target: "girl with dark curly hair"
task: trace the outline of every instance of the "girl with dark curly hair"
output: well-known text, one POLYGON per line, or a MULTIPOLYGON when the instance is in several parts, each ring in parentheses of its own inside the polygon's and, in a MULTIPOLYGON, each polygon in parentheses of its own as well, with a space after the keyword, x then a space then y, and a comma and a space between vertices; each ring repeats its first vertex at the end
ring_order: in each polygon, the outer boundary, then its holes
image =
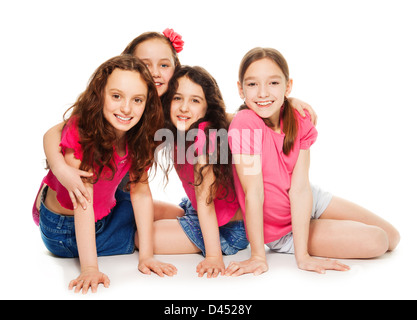
POLYGON ((222 254, 230 255, 246 248, 248 244, 241 212, 233 187, 233 175, 227 135, 228 123, 223 98, 215 80, 204 68, 183 66, 171 78, 163 104, 165 123, 165 129, 158 131, 155 138, 164 140, 163 147, 171 168, 173 164, 187 195, 180 205, 185 210, 185 215, 177 218, 155 221, 155 254, 172 254, 201 253, 206 257, 197 267, 198 276, 214 277, 224 273, 225 269, 222 254))

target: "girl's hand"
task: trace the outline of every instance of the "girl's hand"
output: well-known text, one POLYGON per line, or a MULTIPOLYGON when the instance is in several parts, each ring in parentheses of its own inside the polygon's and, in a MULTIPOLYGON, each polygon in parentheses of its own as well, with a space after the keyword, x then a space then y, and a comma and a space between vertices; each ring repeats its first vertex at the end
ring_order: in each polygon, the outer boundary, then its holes
POLYGON ((325 274, 327 270, 346 271, 350 270, 350 267, 336 260, 326 259, 320 259, 314 258, 309 255, 297 259, 297 264, 299 268, 303 270, 316 272, 321 274, 325 274))
POLYGON ((91 197, 89 193, 85 187, 81 177, 90 177, 94 174, 84 171, 80 170, 68 165, 64 165, 52 169, 54 174, 58 179, 61 184, 67 189, 70 197, 73 204, 74 210, 77 208, 77 203, 79 203, 83 209, 87 209, 87 202, 91 202, 91 197))
POLYGON ((304 111, 305 110, 307 110, 310 115, 311 119, 311 121, 314 125, 315 127, 317 124, 317 115, 310 105, 298 99, 294 98, 290 97, 292 98, 288 98, 288 99, 295 110, 296 109, 304 118, 306 115, 304 111))
POLYGON ((106 274, 101 273, 98 269, 94 267, 95 268, 89 268, 84 270, 78 278, 71 281, 69 285, 69 290, 72 290, 75 286, 75 293, 80 292, 82 288, 82 294, 86 294, 91 286, 91 291, 96 294, 99 283, 103 284, 105 288, 108 288, 110 284, 110 281, 106 274))
POLYGON ((196 273, 197 272, 199 277, 203 277, 206 272, 207 274, 207 278, 216 278, 219 274, 224 275, 225 271, 225 266, 222 257, 206 257, 204 260, 199 263, 196 269, 196 273))
POLYGON ((165 275, 172 276, 177 274, 177 270, 176 267, 170 264, 164 263, 159 261, 152 257, 152 258, 145 259, 141 260, 138 266, 138 270, 143 273, 146 274, 150 275, 151 271, 162 277, 165 275))
POLYGON ((268 266, 267 262, 265 258, 254 256, 256 257, 252 257, 248 260, 240 262, 231 262, 227 268, 225 275, 228 276, 239 276, 243 274, 252 273, 256 276, 268 271, 268 266))

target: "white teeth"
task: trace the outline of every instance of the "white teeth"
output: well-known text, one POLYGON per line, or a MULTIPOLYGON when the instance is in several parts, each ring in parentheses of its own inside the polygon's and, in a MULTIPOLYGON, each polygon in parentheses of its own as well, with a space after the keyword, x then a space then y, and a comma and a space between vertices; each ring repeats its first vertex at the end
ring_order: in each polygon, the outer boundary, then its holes
POLYGON ((257 104, 261 106, 265 106, 270 104, 273 102, 270 101, 266 101, 268 102, 257 102, 257 104))
POLYGON ((118 115, 116 115, 117 118, 123 121, 128 121, 132 119, 131 117, 127 118, 124 118, 118 115))
POLYGON ((188 120, 189 118, 188 117, 184 117, 178 116, 179 119, 184 120, 188 120))

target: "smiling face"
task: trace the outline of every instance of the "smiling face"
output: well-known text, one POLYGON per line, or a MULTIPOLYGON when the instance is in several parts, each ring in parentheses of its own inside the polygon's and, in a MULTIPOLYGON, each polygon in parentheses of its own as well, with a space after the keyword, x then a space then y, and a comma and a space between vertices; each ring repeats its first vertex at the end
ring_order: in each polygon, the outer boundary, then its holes
POLYGON ((172 49, 165 43, 159 39, 150 39, 139 44, 134 51, 134 55, 144 62, 148 68, 151 73, 158 91, 158 95, 160 96, 166 92, 168 87, 168 83, 172 76, 175 70, 175 62, 172 53, 172 49))
POLYGON ((178 88, 174 95, 171 103, 170 116, 172 122, 177 129, 181 131, 185 131, 189 129, 192 124, 205 116, 207 109, 207 103, 204 92, 201 86, 195 83, 186 77, 183 77, 178 80, 178 88))
POLYGON ((103 113, 105 118, 115 129, 118 137, 122 137, 125 133, 137 124, 140 120, 145 109, 148 91, 146 83, 138 72, 115 69, 108 78, 104 91, 104 102, 103 113))
POLYGON ((239 93, 241 98, 245 100, 246 105, 259 116, 265 119, 269 119, 276 127, 280 127, 278 122, 281 108, 284 102, 284 99, 290 94, 292 87, 292 80, 290 79, 287 81, 284 74, 277 64, 272 60, 268 58, 263 58, 252 63, 245 72, 243 79, 243 83, 238 82, 239 93))

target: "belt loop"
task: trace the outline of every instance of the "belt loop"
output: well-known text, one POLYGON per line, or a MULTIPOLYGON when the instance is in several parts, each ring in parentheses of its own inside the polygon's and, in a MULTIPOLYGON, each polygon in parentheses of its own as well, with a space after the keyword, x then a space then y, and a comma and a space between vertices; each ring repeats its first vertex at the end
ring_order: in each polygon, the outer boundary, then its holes
POLYGON ((60 216, 57 227, 57 229, 61 229, 64 223, 66 217, 64 216, 60 216))

